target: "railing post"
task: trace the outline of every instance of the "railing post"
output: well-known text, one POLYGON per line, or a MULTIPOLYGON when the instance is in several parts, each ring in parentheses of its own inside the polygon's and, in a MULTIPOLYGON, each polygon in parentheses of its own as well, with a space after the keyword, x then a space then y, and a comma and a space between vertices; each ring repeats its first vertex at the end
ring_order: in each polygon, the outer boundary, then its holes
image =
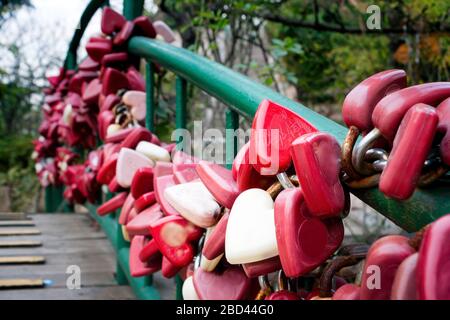
POLYGON ((123 14, 127 20, 132 20, 137 17, 141 15, 142 15, 144 6, 145 0, 124 0, 123 7, 123 14))
POLYGON ((229 108, 228 108, 226 112, 226 128, 225 132, 226 138, 225 144, 226 144, 225 154, 226 166, 229 169, 231 169, 233 161, 237 153, 238 140, 235 132, 239 127, 239 116, 237 112, 229 108))
POLYGON ((155 104, 154 87, 154 66, 151 61, 147 61, 146 66, 146 123, 146 128, 153 132, 155 128, 154 127, 155 104))
POLYGON ((116 250, 116 280, 119 285, 123 285, 128 284, 127 274, 126 276, 125 272, 120 264, 119 259, 120 252, 122 248, 129 246, 128 242, 124 239, 122 231, 122 227, 119 223, 120 210, 115 213, 116 219, 115 223, 117 224, 116 237, 116 244, 115 242, 116 250))

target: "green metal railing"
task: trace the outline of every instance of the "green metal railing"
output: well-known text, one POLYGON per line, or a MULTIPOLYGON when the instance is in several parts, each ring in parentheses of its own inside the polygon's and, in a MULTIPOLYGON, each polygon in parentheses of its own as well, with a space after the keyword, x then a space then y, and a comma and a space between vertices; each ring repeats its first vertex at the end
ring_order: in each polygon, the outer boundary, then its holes
MULTIPOLYGON (((228 107, 226 114, 226 129, 238 129, 239 115, 251 119, 254 115, 262 99, 270 99, 288 108, 306 119, 319 130, 330 133, 342 143, 347 133, 347 128, 325 117, 255 81, 226 67, 185 49, 175 47, 157 40, 134 36, 129 42, 128 51, 147 60, 146 71, 147 93, 147 112, 146 125, 150 130, 154 130, 155 100, 155 69, 153 63, 156 63, 177 75, 176 84, 176 128, 186 128, 187 105, 187 83, 194 85, 223 103, 228 107)), ((377 188, 358 190, 350 190, 353 194, 407 231, 415 231, 450 211, 449 190, 441 185, 436 185, 425 189, 417 190, 412 198, 407 201, 398 201, 386 198, 377 188)), ((139 298, 154 299, 160 297, 151 284, 153 278, 136 279, 130 277, 128 261, 128 243, 123 240, 121 229, 117 222, 117 214, 105 217, 98 217, 95 213, 96 206, 89 205, 92 215, 102 226, 116 250, 118 260, 117 277, 120 283, 130 283, 139 298)), ((76 68, 76 51, 87 24, 98 8, 108 5, 108 1, 92 0, 83 14, 80 23, 80 29, 76 30, 65 63, 66 68, 76 68)), ((124 14, 129 20, 142 14, 144 0, 124 0, 124 14)), ((227 163, 231 163, 237 151, 236 136, 227 133, 226 138, 226 155, 227 163)), ((180 282, 178 278, 178 289, 180 289, 180 282)))

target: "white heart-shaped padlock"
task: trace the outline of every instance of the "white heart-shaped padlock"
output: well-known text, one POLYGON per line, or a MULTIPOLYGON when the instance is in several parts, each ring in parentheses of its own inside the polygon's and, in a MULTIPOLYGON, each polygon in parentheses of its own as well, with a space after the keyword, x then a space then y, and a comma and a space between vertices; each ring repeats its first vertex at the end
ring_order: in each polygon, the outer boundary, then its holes
POLYGON ((220 207, 211 194, 201 181, 194 181, 188 183, 180 184, 169 187, 164 191, 164 196, 171 206, 177 210, 184 218, 196 225, 203 228, 207 228, 212 226, 217 223, 217 222, 220 217, 220 207))
POLYGON ((195 289, 192 276, 188 276, 190 277, 187 277, 183 284, 182 289, 182 295, 184 300, 199 300, 199 298, 195 289))
POLYGON ((171 161, 171 158, 169 152, 165 149, 152 143, 146 141, 142 141, 137 144, 136 150, 150 159, 154 161, 169 162, 171 161))
POLYGON ((230 212, 229 218, 226 231, 225 244, 225 254, 227 261, 231 264, 241 264, 255 262, 271 258, 278 255, 274 216, 274 203, 269 193, 261 189, 249 189, 240 194, 236 199, 230 212))
POLYGON ((122 148, 119 153, 117 161, 116 172, 116 176, 117 182, 121 187, 126 188, 130 187, 134 175, 139 168, 146 167, 154 167, 155 163, 151 160, 145 156, 140 153, 128 148, 122 148))

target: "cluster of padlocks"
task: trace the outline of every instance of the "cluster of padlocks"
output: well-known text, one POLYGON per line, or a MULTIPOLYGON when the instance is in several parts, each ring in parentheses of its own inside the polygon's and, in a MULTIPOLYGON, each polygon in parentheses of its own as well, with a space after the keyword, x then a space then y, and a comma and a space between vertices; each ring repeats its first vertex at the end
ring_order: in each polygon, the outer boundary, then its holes
POLYGON ((129 266, 132 277, 147 276, 160 271, 166 279, 178 275, 184 280, 182 296, 186 299, 257 299, 280 300, 324 299, 450 299, 450 283, 438 279, 448 279, 450 215, 440 218, 411 238, 396 235, 383 237, 369 247, 365 245, 342 245, 344 234, 343 222, 350 210, 349 189, 378 187, 386 196, 400 200, 408 199, 416 188, 433 183, 446 175, 450 159, 450 82, 431 83, 407 87, 405 71, 389 70, 374 75, 357 85, 345 98, 342 116, 350 130, 342 147, 331 134, 319 131, 304 118, 285 107, 269 100, 262 101, 253 120, 250 141, 240 149, 230 170, 214 163, 198 159, 176 148, 176 144, 166 144, 145 127, 146 107, 145 83, 138 69, 140 60, 126 53, 125 46, 132 34, 154 38, 160 33, 169 43, 175 39, 165 23, 152 23, 145 16, 129 21, 107 7, 102 18, 102 36, 91 38, 86 47, 88 58, 82 62, 76 72, 61 70, 60 76, 48 79, 53 87, 47 91, 43 123, 40 129, 41 138, 36 142, 37 172, 43 185, 63 183, 66 187, 64 195, 69 202, 83 203, 87 200, 95 204, 102 187, 115 195, 98 207, 97 214, 103 216, 119 210, 123 236, 130 244, 129 266), (82 146, 91 150, 83 164, 78 163, 78 155, 67 147, 82 146), (96 149, 97 139, 104 143, 96 149))

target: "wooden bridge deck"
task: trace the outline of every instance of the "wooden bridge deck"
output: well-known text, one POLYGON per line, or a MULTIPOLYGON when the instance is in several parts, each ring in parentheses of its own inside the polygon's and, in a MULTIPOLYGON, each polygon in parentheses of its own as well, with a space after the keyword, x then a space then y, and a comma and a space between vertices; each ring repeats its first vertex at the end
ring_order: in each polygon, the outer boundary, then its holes
POLYGON ((87 215, 75 214, 36 214, 27 216, 31 220, 21 220, 17 224, 11 221, 17 221, 20 215, 12 216, 0 213, 0 259, 0 299, 124 299, 131 299, 135 298, 129 286, 118 286, 114 278, 115 266, 115 258, 113 250, 108 240, 104 234, 87 215), (68 289, 66 283, 69 276, 66 272, 69 265, 78 265, 81 270, 81 288, 73 290, 68 289), (25 288, 30 285, 39 286, 42 280, 44 287, 36 288, 25 288), (23 247, 10 247, 17 242, 22 242, 23 247), (42 246, 36 246, 29 241, 42 242, 42 246), (13 285, 26 286, 21 289, 10 287, 13 285), (19 262, 14 262, 18 256, 19 262), (40 259, 45 259, 44 264, 40 259))

